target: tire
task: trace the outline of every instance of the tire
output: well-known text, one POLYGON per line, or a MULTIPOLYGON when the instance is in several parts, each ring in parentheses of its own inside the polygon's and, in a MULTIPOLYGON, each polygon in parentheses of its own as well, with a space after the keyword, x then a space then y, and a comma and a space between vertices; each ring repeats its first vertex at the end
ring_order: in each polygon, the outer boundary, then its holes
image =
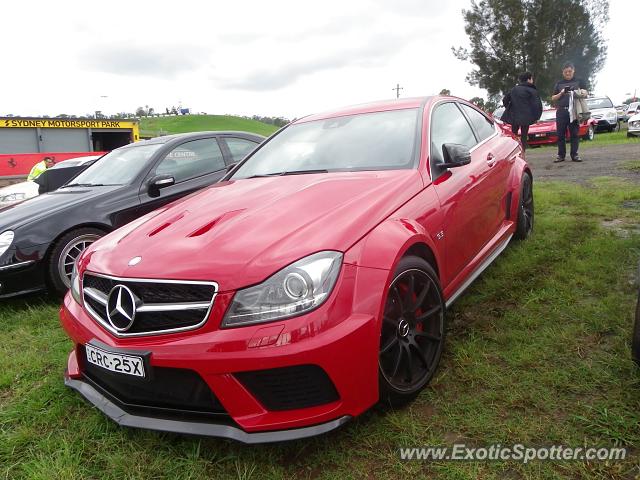
POLYGON ((88 227, 74 230, 67 233, 57 240, 49 256, 47 267, 47 282, 50 290, 60 295, 64 295, 69 288, 71 271, 75 260, 85 248, 106 234, 103 230, 88 227))
POLYGON ((528 173, 524 173, 522 178, 521 185, 516 230, 514 235, 516 239, 523 240, 529 237, 533 230, 534 222, 534 202, 532 184, 532 178, 528 173))
POLYGON ((423 258, 408 256, 400 260, 394 272, 394 278, 387 291, 380 333, 380 344, 378 364, 380 404, 386 407, 397 408, 402 407, 414 399, 433 377, 441 359, 445 338, 446 306, 437 275, 431 266, 423 258))
POLYGON ((594 138, 595 134, 595 130, 593 126, 594 125, 590 125, 586 134, 583 138, 584 140, 588 141, 592 141, 594 138))

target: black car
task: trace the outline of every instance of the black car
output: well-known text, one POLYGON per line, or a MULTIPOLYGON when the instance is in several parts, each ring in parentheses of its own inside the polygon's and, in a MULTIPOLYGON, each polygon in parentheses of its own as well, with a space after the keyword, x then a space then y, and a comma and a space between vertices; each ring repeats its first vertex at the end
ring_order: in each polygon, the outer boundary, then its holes
POLYGON ((139 142, 113 150, 59 189, 7 207, 0 212, 0 299, 45 288, 64 294, 70 284, 70 277, 75 259, 88 245, 115 229, 170 202, 218 181, 231 165, 239 161, 263 141, 265 137, 243 132, 200 132, 167 136, 139 142))

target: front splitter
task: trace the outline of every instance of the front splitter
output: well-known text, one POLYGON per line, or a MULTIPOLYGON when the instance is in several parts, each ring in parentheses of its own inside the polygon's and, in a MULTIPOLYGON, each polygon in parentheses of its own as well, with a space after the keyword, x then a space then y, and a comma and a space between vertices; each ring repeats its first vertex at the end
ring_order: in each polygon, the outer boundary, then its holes
POLYGON ((350 420, 352 416, 343 416, 329 422, 308 427, 274 431, 249 433, 239 428, 229 425, 211 423, 182 421, 142 416, 128 413, 103 395, 90 384, 81 380, 71 378, 65 375, 65 385, 77 391, 94 406, 118 424, 122 426, 185 434, 224 438, 234 440, 248 444, 256 444, 288 441, 317 436, 331 431, 341 426, 350 420))

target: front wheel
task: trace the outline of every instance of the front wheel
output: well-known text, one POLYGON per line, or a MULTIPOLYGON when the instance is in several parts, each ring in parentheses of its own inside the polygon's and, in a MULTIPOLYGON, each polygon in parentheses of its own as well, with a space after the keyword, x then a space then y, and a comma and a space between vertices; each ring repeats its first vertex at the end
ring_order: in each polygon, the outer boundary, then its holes
POLYGON ((593 126, 594 125, 589 125, 588 130, 584 137, 582 137, 586 140, 591 141, 594 139, 595 134, 595 130, 593 126))
POLYGON ((86 248, 100 238, 105 235, 104 231, 94 228, 81 228, 69 232, 57 240, 49 257, 47 278, 50 288, 58 294, 63 295, 70 287, 71 275, 75 261, 86 248))
POLYGON ((429 264, 420 257, 408 256, 400 260, 396 268, 393 280, 388 288, 381 329, 379 356, 379 387, 381 404, 394 408, 399 407, 413 400, 432 378, 440 362, 445 338, 445 303, 437 275, 429 264))
POLYGON ((517 226, 516 224, 515 238, 522 240, 528 238, 533 229, 534 221, 534 204, 532 184, 532 179, 529 173, 524 173, 522 178, 519 204, 518 209, 517 226))

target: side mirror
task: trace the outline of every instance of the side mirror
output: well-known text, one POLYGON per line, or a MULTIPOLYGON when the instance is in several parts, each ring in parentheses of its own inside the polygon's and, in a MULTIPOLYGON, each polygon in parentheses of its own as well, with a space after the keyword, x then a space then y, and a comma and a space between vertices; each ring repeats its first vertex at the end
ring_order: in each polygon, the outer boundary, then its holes
POLYGON ((447 143, 442 146, 444 162, 439 165, 443 168, 453 168, 463 166, 469 164, 471 161, 471 155, 468 147, 459 144, 447 143))
POLYGON ((170 175, 158 175, 153 177, 148 181, 148 185, 149 193, 153 195, 159 195, 160 190, 175 184, 175 178, 170 175))

